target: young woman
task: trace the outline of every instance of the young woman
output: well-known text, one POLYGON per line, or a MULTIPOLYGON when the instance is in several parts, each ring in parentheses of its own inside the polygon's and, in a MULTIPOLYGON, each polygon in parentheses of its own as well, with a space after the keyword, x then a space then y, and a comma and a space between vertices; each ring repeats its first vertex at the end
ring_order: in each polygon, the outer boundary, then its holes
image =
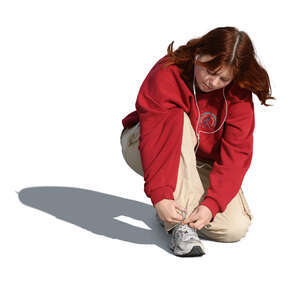
POLYGON ((167 232, 172 233, 170 247, 174 254, 180 256, 200 256, 206 253, 200 237, 221 242, 232 242, 240 240, 247 233, 253 217, 241 187, 243 179, 250 166, 253 152, 253 134, 255 125, 254 108, 251 93, 255 93, 262 104, 268 106, 266 99, 272 99, 269 77, 266 71, 257 61, 253 45, 248 35, 234 27, 220 27, 210 31, 202 37, 190 40, 173 52, 173 41, 167 49, 167 54, 157 61, 147 75, 140 88, 135 105, 136 109, 122 120, 123 128, 121 135, 122 154, 127 164, 145 179, 144 191, 151 200, 158 217, 167 232))

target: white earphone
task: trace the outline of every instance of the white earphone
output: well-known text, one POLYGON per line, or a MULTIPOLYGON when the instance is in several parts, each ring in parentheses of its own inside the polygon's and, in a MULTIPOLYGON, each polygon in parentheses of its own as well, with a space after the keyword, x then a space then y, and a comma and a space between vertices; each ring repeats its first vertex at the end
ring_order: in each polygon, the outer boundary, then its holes
MULTIPOLYGON (((227 102, 224 91, 225 87, 223 89, 223 95, 226 105, 226 111, 224 119, 218 129, 212 132, 208 132, 200 130, 198 132, 198 127, 201 116, 201 115, 197 102, 195 84, 195 73, 196 61, 194 66, 193 87, 195 103, 198 111, 198 118, 196 127, 197 145, 195 152, 196 155, 197 151, 200 141, 200 132, 207 134, 212 134, 220 130, 224 123, 227 117, 227 102)), ((197 60, 200 55, 198 53, 195 58, 195 60, 197 60)), ((203 167, 205 164, 201 165, 203 166, 196 166, 199 168, 203 167)))

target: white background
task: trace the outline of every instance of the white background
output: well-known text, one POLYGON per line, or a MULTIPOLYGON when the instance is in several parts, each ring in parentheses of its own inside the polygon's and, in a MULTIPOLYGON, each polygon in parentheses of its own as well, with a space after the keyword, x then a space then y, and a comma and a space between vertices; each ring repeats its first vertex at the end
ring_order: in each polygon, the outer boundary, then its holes
POLYGON ((299 299, 298 274, 293 273, 299 269, 299 192, 298 177, 299 97, 297 91, 299 84, 299 37, 298 33, 299 19, 296 1, 275 2, 205 1, 161 1, 0 1, 0 46, 1 152, 0 160, 1 172, 0 220, 1 236, 0 261, 0 299, 18 299, 171 299, 299 299), (277 98, 268 102, 272 107, 261 106, 258 98, 254 96, 256 120, 253 161, 243 183, 243 189, 253 215, 253 223, 246 237, 237 243, 219 243, 205 240, 206 255, 194 258, 179 258, 168 251, 169 237, 155 220, 153 207, 143 190, 144 179, 129 168, 122 157, 120 144, 121 120, 133 110, 139 87, 154 63, 166 53, 167 46, 174 40, 174 50, 192 38, 199 37, 216 27, 233 26, 249 33, 261 63, 271 77, 272 95, 277 98))

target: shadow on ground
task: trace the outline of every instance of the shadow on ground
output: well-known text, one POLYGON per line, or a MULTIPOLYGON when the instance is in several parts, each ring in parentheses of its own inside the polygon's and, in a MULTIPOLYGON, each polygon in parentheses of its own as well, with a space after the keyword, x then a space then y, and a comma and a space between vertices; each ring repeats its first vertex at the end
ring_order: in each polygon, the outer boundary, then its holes
POLYGON ((18 193, 20 201, 24 204, 50 214, 60 219, 81 227, 94 233, 108 237, 138 244, 154 244, 166 251, 171 253, 168 246, 171 235, 167 233, 164 229, 158 222, 155 216, 155 208, 151 205, 107 194, 84 189, 67 187, 57 187, 32 187, 23 189, 18 193), (119 216, 125 216, 142 221, 152 230, 137 227, 114 218, 119 216))

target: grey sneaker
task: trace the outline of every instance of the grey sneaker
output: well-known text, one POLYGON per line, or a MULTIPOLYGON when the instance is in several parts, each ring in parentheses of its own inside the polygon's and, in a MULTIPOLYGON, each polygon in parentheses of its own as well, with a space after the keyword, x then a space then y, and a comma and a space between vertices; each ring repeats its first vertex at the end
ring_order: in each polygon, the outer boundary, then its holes
POLYGON ((169 246, 176 256, 188 257, 197 256, 201 256, 205 254, 205 249, 197 233, 196 229, 192 228, 187 224, 181 225, 183 224, 177 224, 174 228, 172 232, 171 240, 169 246))

